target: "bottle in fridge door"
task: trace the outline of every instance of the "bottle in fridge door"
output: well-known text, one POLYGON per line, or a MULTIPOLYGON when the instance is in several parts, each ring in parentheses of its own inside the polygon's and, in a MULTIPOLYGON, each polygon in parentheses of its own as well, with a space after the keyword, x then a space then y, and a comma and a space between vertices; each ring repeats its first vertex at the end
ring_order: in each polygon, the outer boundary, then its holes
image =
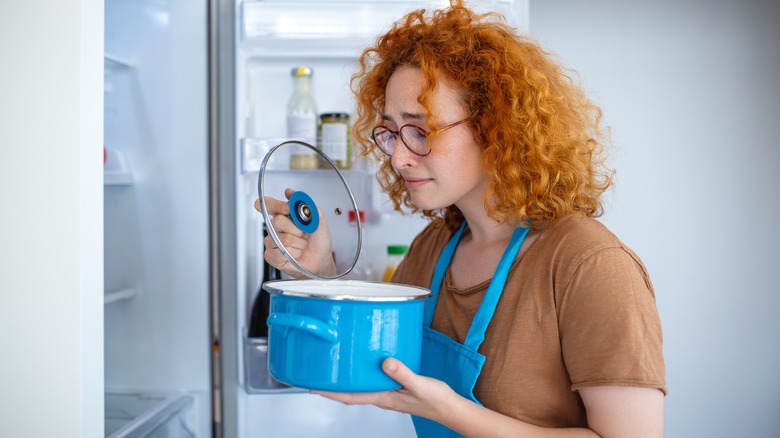
MULTIPOLYGON (((317 105, 313 96, 311 86, 311 80, 313 73, 313 68, 306 66, 292 67, 291 74, 293 81, 293 91, 287 103, 287 134, 291 139, 301 141, 316 146, 318 123, 317 105)), ((294 146, 291 152, 290 163, 290 169, 318 169, 318 156, 314 151, 302 146, 294 146)))
POLYGON ((388 245, 387 250, 387 262, 383 277, 383 282, 390 282, 399 264, 408 250, 408 245, 388 245))

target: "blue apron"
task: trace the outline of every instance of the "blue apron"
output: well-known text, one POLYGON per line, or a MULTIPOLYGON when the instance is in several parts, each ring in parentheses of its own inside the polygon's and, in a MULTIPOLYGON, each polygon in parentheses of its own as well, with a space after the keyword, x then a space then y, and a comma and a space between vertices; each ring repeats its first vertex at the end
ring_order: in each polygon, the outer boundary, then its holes
MULTIPOLYGON (((431 286, 432 296, 425 304, 421 365, 420 374, 441 380, 448 384, 456 393, 481 405, 474 395, 473 390, 485 361, 485 356, 477 352, 484 339, 486 330, 492 318, 512 264, 529 229, 520 227, 516 228, 510 242, 503 255, 471 325, 464 343, 460 344, 444 334, 430 328, 444 276, 466 224, 465 221, 445 246, 437 262, 431 286)), ((462 436, 439 423, 422 417, 412 416, 418 438, 458 437, 462 436)))

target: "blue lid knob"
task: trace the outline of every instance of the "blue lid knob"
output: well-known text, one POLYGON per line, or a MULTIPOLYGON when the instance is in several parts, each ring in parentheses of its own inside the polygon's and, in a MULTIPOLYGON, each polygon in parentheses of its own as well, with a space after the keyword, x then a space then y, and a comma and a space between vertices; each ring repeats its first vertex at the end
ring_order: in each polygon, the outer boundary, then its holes
POLYGON ((288 202, 291 212, 290 217, 298 228, 308 234, 312 234, 317 230, 319 223, 319 212, 312 198, 304 192, 296 191, 290 197, 288 202))

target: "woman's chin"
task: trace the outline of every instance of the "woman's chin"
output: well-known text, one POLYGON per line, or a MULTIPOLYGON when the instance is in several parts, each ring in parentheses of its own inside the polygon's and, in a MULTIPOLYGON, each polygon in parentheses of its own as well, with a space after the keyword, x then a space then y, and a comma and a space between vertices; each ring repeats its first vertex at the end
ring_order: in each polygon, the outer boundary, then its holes
POLYGON ((444 205, 440 202, 436 202, 430 199, 419 199, 413 196, 411 198, 412 204, 416 207, 421 210, 430 211, 442 209, 447 207, 449 205, 444 205))

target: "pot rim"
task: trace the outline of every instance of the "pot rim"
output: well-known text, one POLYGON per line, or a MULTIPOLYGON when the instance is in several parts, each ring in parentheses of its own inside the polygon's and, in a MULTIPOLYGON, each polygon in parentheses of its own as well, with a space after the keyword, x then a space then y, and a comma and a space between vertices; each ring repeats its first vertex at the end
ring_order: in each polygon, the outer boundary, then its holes
POLYGON ((341 300, 371 302, 398 302, 420 300, 431 296, 432 292, 426 288, 401 284, 380 282, 353 280, 276 280, 263 283, 262 288, 272 294, 300 297, 334 300, 341 300), (379 294, 371 294, 365 290, 369 289, 379 294))

